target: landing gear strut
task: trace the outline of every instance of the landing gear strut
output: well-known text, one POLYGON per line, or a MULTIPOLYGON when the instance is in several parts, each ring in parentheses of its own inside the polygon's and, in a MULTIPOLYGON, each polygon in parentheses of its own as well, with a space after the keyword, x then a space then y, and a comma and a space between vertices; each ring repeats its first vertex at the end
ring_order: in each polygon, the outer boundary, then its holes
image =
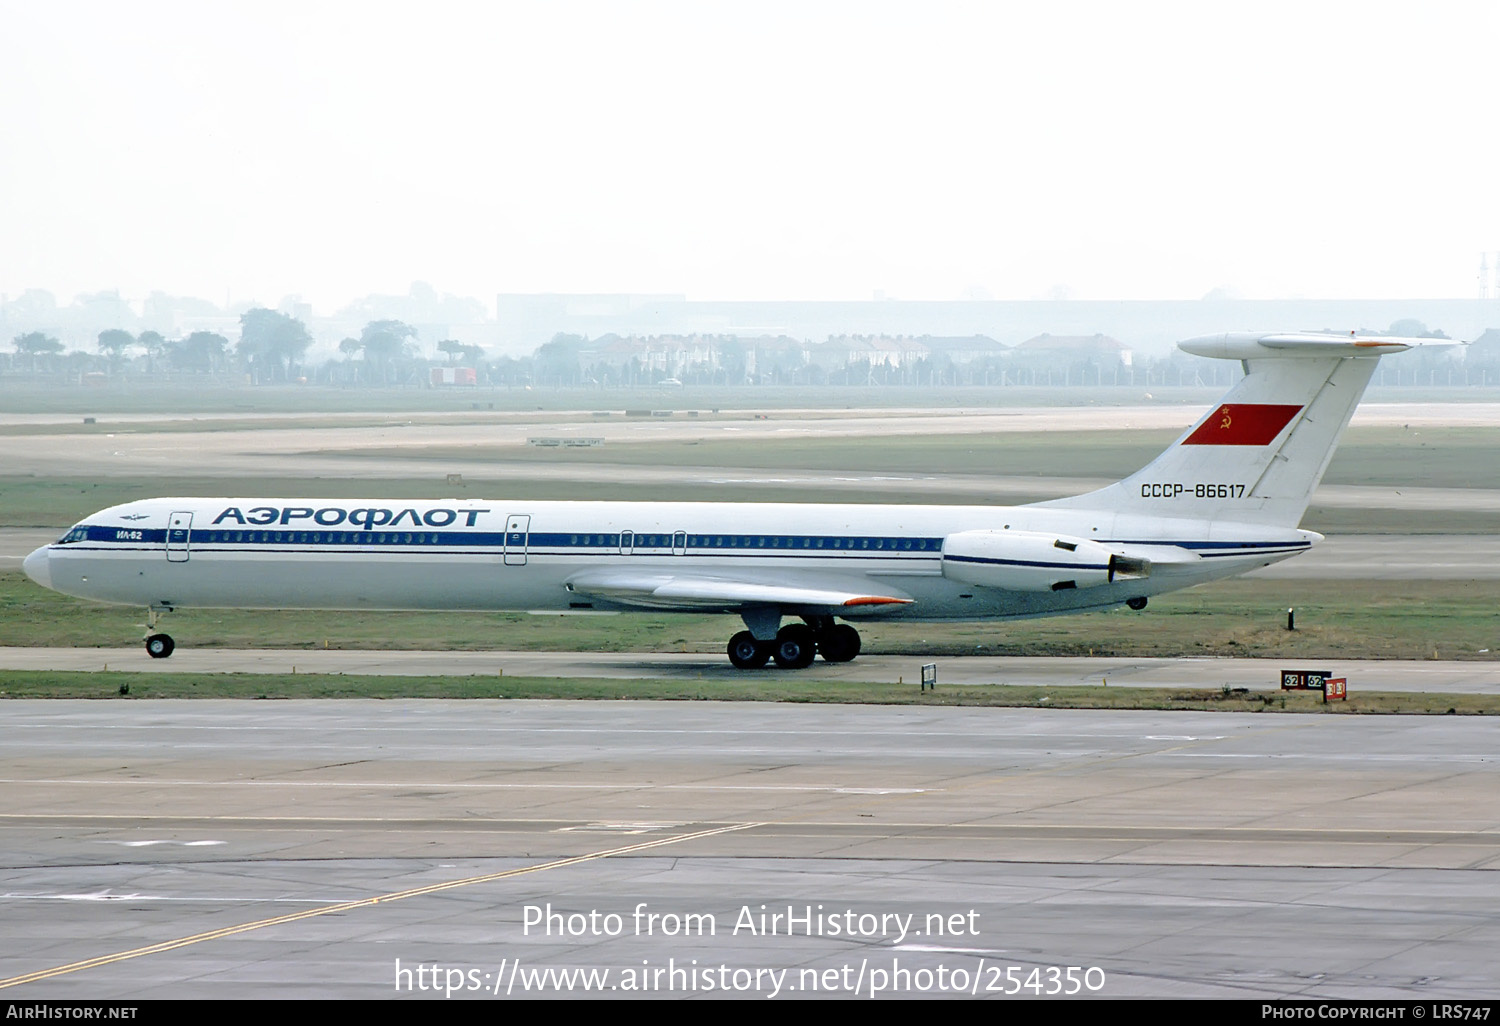
POLYGON ((153 658, 161 659, 169 657, 175 649, 175 643, 168 634, 155 632, 160 613, 168 610, 160 610, 155 607, 149 607, 147 614, 145 645, 146 652, 153 658))
POLYGON ((858 656, 861 645, 858 631, 848 624, 835 624, 832 617, 804 617, 805 623, 785 625, 776 630, 780 615, 761 613, 745 615, 748 629, 735 634, 728 643, 728 655, 731 663, 738 669, 758 669, 773 660, 778 667, 785 669, 802 669, 810 666, 820 653, 826 662, 846 662, 858 656), (772 630, 774 635, 757 639, 757 634, 769 635, 772 630))

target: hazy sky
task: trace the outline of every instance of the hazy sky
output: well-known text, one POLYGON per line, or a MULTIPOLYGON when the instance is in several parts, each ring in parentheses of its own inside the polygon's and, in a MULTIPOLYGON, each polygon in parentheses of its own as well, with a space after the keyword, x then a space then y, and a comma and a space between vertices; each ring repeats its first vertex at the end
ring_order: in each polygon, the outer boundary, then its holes
POLYGON ((997 298, 1194 298, 1222 286, 1250 298, 1474 297, 1481 252, 1500 249, 1500 0, 1401 2, 984 3, 648 2, 445 3, 71 2, 0 1, 0 294, 45 287, 67 302, 76 292, 118 288, 130 299, 158 289, 224 301, 302 295, 324 313, 366 292, 404 292, 413 279, 491 302, 498 291, 669 292, 710 299, 951 299, 976 290, 997 298))

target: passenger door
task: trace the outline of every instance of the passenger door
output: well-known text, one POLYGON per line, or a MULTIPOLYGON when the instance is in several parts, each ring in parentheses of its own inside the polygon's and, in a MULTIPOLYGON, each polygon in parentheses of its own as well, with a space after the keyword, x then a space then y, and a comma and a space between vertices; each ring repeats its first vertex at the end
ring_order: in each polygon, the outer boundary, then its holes
POLYGON ((189 553, 192 513, 184 511, 170 513, 165 545, 167 560, 177 562, 188 561, 189 553))
POLYGON ((505 565, 526 565, 529 536, 529 515, 509 515, 507 519, 503 561, 505 565))

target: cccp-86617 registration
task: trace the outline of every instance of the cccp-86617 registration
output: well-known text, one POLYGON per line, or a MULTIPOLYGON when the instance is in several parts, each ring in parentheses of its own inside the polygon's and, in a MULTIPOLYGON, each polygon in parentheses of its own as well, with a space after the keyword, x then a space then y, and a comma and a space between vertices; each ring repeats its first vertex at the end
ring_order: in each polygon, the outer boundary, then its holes
POLYGON ((1189 497, 1201 499, 1222 499, 1243 497, 1246 491, 1246 485, 1239 483, 1211 482, 1156 482, 1144 483, 1139 487, 1142 498, 1176 498, 1189 497))

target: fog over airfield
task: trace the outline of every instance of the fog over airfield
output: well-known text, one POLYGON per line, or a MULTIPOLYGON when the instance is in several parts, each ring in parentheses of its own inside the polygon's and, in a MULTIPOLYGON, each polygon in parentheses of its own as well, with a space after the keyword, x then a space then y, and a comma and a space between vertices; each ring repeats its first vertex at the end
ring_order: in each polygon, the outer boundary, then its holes
POLYGON ((368 292, 402 292, 416 279, 490 303, 497 292, 667 292, 704 300, 815 299, 1192 299, 1220 289, 1247 298, 1474 297, 1480 252, 1500 250, 1498 4, 1484 0, 1424 3, 702 3, 40 3, 0 0, 0 295, 45 288, 60 297, 117 287, 128 300, 155 291, 270 303, 298 293, 324 313, 368 292))

